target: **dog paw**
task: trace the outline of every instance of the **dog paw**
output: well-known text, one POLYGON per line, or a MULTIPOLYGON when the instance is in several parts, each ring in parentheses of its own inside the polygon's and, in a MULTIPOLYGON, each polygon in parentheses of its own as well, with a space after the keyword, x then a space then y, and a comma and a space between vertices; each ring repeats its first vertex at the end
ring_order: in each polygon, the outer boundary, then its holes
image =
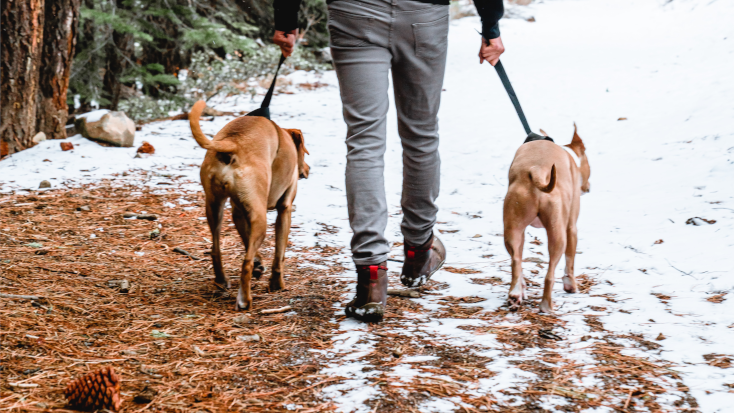
POLYGON ((540 302, 540 310, 542 313, 546 313, 549 314, 553 313, 553 304, 544 300, 540 302))
POLYGON ((240 302, 238 299, 235 306, 235 311, 244 311, 251 310, 252 308, 252 303, 250 302, 240 302))
POLYGON ((254 263, 254 267, 252 273, 252 277, 258 280, 261 278, 265 271, 265 267, 264 266, 260 260, 256 259, 254 263))
POLYGON ((525 295, 524 291, 516 291, 518 292, 514 292, 509 295, 508 300, 509 307, 511 311, 515 311, 519 309, 522 305, 525 295))
POLYGON ((216 280, 215 278, 214 283, 217 288, 222 291, 227 291, 231 286, 231 284, 229 280, 216 280))
POLYGON ((568 276, 564 276, 563 279, 563 283, 564 291, 568 293, 576 293, 579 291, 578 290, 575 279, 572 279, 574 278, 568 276))
POLYGON ((281 290, 285 288, 285 284, 282 278, 275 279, 274 275, 270 280, 269 285, 269 292, 273 292, 281 290))
POLYGON ((240 311, 251 310, 252 308, 252 298, 246 299, 241 289, 239 290, 236 302, 235 311, 240 311))

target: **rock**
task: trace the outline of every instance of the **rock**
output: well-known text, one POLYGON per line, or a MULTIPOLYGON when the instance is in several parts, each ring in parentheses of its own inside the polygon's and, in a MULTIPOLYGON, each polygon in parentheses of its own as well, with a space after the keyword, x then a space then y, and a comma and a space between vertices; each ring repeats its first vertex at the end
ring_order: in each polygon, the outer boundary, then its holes
POLYGON ((99 117, 101 111, 95 111, 77 118, 75 125, 77 130, 86 138, 103 142, 120 147, 132 147, 134 142, 134 137, 136 128, 134 122, 126 116, 124 112, 108 112, 99 117))
POLYGON ((38 132, 32 139, 32 142, 33 140, 34 144, 37 144, 48 139, 45 133, 43 132, 38 132))
POLYGON ((90 212, 91 210, 91 208, 90 207, 85 205, 85 206, 78 207, 77 210, 78 211, 90 212))
POLYGON ((237 336, 236 338, 241 341, 248 342, 256 342, 260 341, 260 336, 257 334, 251 334, 253 335, 249 335, 237 336))
POLYGON ((151 144, 146 141, 145 140, 139 148, 138 147, 137 153, 149 154, 153 154, 155 153, 155 149, 151 144))
POLYGON ((44 180, 40 182, 39 189, 50 188, 51 188, 51 184, 48 180, 44 180))
POLYGON ((70 142, 60 142, 60 146, 62 151, 67 151, 72 150, 74 149, 74 145, 70 142))
POLYGON ((233 323, 239 325, 243 325, 249 323, 250 323, 251 319, 249 315, 245 314, 237 316, 233 319, 233 323))
POLYGON ((128 293, 130 290, 130 282, 127 280, 122 280, 120 283, 120 287, 119 291, 122 293, 128 293))

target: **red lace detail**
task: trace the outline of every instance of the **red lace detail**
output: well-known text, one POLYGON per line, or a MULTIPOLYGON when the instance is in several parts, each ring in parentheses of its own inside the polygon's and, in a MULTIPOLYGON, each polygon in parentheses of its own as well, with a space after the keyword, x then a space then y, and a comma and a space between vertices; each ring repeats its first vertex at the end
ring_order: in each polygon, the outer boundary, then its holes
POLYGON ((373 281, 378 279, 378 274, 379 266, 377 265, 371 265, 370 267, 369 265, 370 273, 370 280, 373 281))
POLYGON ((413 247, 408 247, 407 250, 407 259, 414 259, 417 252, 420 253, 424 253, 429 251, 432 247, 431 245, 431 247, 424 249, 420 249, 413 247))

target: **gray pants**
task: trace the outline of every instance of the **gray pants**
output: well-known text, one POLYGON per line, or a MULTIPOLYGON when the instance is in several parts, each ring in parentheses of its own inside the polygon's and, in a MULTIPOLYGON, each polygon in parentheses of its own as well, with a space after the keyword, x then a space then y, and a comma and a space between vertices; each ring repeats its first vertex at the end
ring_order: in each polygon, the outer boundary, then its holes
POLYGON ((384 235, 388 214, 384 184, 384 154, 386 150, 386 116, 388 109, 388 76, 391 69, 398 120, 398 129, 403 149, 402 231, 406 242, 411 245, 422 245, 431 237, 437 214, 435 202, 439 192, 440 165, 437 115, 445 70, 449 21, 449 6, 428 4, 410 0, 338 0, 329 4, 329 24, 332 54, 340 87, 344 118, 348 128, 346 141, 347 147, 346 185, 350 224, 354 233, 351 245, 355 265, 373 265, 387 260, 390 247, 384 235))

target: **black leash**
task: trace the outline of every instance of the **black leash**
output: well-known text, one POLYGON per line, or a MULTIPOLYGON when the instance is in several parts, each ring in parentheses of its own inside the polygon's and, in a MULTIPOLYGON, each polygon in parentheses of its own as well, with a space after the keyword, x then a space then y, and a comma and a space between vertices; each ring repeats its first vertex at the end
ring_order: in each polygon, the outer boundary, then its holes
POLYGON ((270 119, 270 114, 269 107, 277 80, 278 73, 283 63, 286 59, 286 58, 282 53, 271 84, 269 89, 264 98, 260 108, 253 111, 247 114, 246 116, 261 116, 270 119))
POLYGON ((528 135, 525 141, 525 143, 537 140, 546 140, 553 141, 553 139, 549 137, 539 135, 532 132, 518 99, 501 61, 498 61, 496 65, 494 66, 513 104, 523 126, 528 135))

